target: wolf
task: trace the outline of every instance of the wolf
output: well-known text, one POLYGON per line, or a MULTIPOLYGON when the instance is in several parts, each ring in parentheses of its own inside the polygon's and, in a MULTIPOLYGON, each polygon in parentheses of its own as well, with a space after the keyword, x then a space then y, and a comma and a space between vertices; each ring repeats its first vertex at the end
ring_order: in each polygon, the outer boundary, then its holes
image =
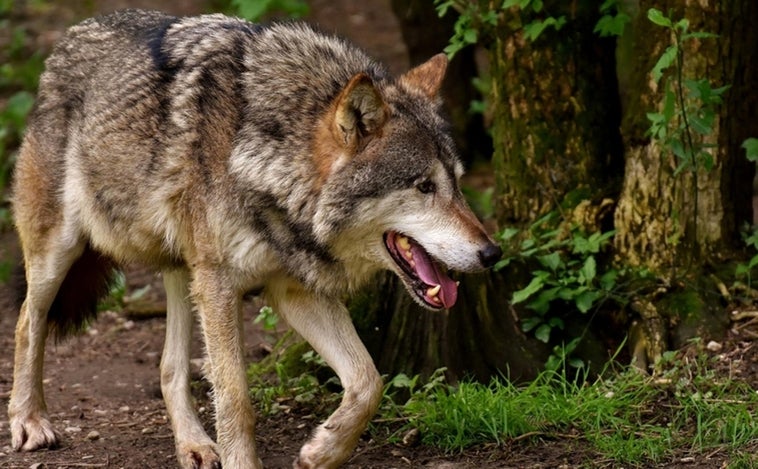
POLYGON ((346 461, 380 402, 382 381, 341 300, 384 268, 395 273, 418 303, 431 310, 450 308, 456 301, 457 285, 446 272, 483 270, 493 265, 502 253, 464 201, 459 185, 463 169, 441 111, 440 88, 448 61, 442 53, 396 78, 354 45, 297 22, 262 26, 218 14, 179 18, 152 11, 127 10, 90 19, 70 28, 48 58, 15 169, 12 208, 23 251, 27 288, 15 332, 14 380, 9 406, 12 447, 25 452, 56 445, 60 438, 48 418, 43 391, 43 357, 47 335, 65 335, 91 318, 116 264, 143 263, 161 271, 167 295, 167 330, 160 368, 161 387, 175 439, 180 468, 260 468, 254 436, 255 421, 243 363, 240 306, 244 293, 261 289, 267 301, 335 370, 345 391, 338 409, 316 429, 294 460, 295 468, 332 468, 346 461), (195 316, 200 318, 216 417, 216 442, 206 434, 195 412, 190 392, 189 361, 191 331, 195 316))

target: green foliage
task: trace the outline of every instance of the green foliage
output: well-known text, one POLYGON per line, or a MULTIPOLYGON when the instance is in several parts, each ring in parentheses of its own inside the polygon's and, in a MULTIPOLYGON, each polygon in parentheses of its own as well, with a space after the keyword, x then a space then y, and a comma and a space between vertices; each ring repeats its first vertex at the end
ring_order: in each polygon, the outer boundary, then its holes
POLYGON ((481 2, 475 1, 470 2, 461 0, 436 0, 434 1, 439 17, 445 16, 451 9, 456 10, 459 14, 454 25, 454 31, 449 44, 443 51, 451 58, 462 49, 470 45, 476 44, 481 39, 482 33, 497 25, 498 19, 498 11, 482 5, 481 2))
POLYGON ((659 84, 667 69, 674 68, 673 76, 665 82, 661 111, 647 113, 648 120, 652 123, 647 133, 661 143, 663 147, 675 155, 678 161, 678 165, 675 174, 686 170, 696 174, 699 169, 710 171, 714 164, 712 150, 714 145, 705 143, 703 138, 712 134, 718 106, 723 102, 722 95, 729 89, 729 85, 715 88, 707 79, 682 77, 685 64, 685 42, 697 39, 716 38, 714 34, 702 32, 689 32, 689 22, 686 18, 676 21, 654 8, 650 8, 647 15, 650 21, 670 31, 673 41, 661 55, 651 71, 651 76, 655 82, 659 84))
POLYGON ((600 7, 601 18, 598 21, 593 31, 602 37, 615 36, 621 36, 625 28, 626 24, 631 22, 631 17, 619 9, 619 0, 606 0, 600 7))
POLYGON ((233 7, 240 16, 250 21, 259 21, 264 17, 273 13, 281 14, 291 18, 300 18, 307 15, 310 10, 308 4, 305 0, 232 0, 231 3, 233 7))
POLYGON ((533 224, 524 233, 512 228, 504 230, 499 237, 504 246, 505 257, 494 267, 497 271, 517 260, 530 267, 532 277, 527 286, 513 293, 512 304, 526 303, 526 307, 535 313, 522 322, 522 329, 526 332, 532 332, 536 338, 546 343, 550 341, 552 331, 564 329, 566 314, 555 313, 566 309, 586 313, 604 301, 610 299, 618 301, 624 300, 615 292, 619 273, 617 269, 598 265, 598 257, 614 235, 614 231, 586 233, 578 226, 562 227, 556 212, 551 212, 533 224))
MULTIPOLYGON (((0 110, 0 195, 4 195, 15 158, 14 151, 20 143, 25 127, 26 118, 33 105, 33 92, 37 89, 38 78, 43 68, 43 58, 40 52, 29 53, 30 40, 24 27, 12 27, 9 19, 0 19, 0 28, 10 32, 10 40, 0 51, 0 102, 2 106, 0 110)), ((11 224, 10 211, 0 205, 0 229, 7 229, 11 224)), ((2 2, 0 6, 0 15, 9 13, 13 6, 13 2, 2 2)))
POLYGON ((272 332, 276 331, 276 327, 279 321, 279 317, 270 306, 263 306, 259 311, 259 313, 254 320, 254 324, 262 324, 262 326, 265 331, 272 332))
POLYGON ((746 152, 746 158, 751 161, 756 162, 758 161, 758 138, 748 138, 743 142, 741 146, 746 152))
POLYGON ((338 387, 339 381, 319 356, 304 342, 291 342, 292 336, 291 332, 284 335, 274 346, 271 354, 262 360, 249 366, 247 374, 250 385, 250 393, 262 414, 273 415, 297 405, 308 405, 318 412, 327 413, 338 402, 340 395, 331 389, 338 387))
POLYGON ((489 2, 456 0, 434 0, 439 17, 443 17, 452 10, 457 11, 458 15, 451 40, 445 51, 451 59, 461 49, 479 42, 493 30, 507 14, 518 14, 522 29, 525 37, 532 42, 536 41, 548 27, 559 31, 566 23, 565 16, 549 16, 544 13, 544 4, 542 0, 504 0, 501 4, 489 2))
POLYGON ((466 200, 476 214, 483 219, 488 219, 494 217, 494 200, 493 202, 494 187, 490 187, 480 191, 469 187, 463 187, 462 191, 466 200))
POLYGON ((743 240, 747 246, 754 254, 747 263, 740 263, 736 266, 735 273, 735 279, 739 281, 744 281, 748 288, 752 288, 752 277, 756 266, 758 266, 758 226, 754 226, 749 228, 744 229, 742 233, 743 240))
POLYGON ((126 277, 122 271, 116 270, 111 281, 108 294, 105 298, 101 299, 98 305, 98 311, 118 311, 123 310, 125 302, 126 290, 127 286, 126 277))
POLYGON ((538 15, 543 14, 544 4, 542 0, 505 0, 502 5, 502 9, 505 10, 513 8, 517 8, 522 13, 523 29, 525 37, 532 42, 536 41, 546 29, 551 27, 559 31, 566 23, 565 15, 556 17, 552 16, 536 17, 538 15))

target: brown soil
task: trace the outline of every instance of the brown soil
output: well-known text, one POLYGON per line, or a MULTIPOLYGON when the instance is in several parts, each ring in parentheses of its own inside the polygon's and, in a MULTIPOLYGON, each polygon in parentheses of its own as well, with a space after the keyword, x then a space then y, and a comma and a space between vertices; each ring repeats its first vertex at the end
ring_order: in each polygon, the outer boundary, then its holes
MULTIPOLYGON (((45 361, 45 388, 50 416, 63 438, 61 448, 31 453, 16 453, 11 450, 7 416, 7 404, 12 382, 13 330, 17 315, 10 286, 2 285, 0 292, 0 468, 176 468, 172 435, 160 392, 158 368, 166 322, 159 316, 132 316, 123 312, 104 312, 85 334, 48 346, 45 361)), ((417 445, 408 447, 371 439, 367 434, 345 468, 524 468, 615 467, 613 461, 600 461, 579 435, 562 438, 534 438, 469 449, 459 454, 450 455, 436 449, 417 445)), ((389 0, 377 0, 358 2, 317 0, 312 2, 313 20, 326 31, 337 31, 365 47, 369 52, 388 63, 394 72, 405 70, 408 62, 395 19, 389 8, 389 0)), ((258 421, 257 442, 265 468, 288 468, 317 421, 305 408, 258 421)), ((743 323, 741 328, 732 331, 721 352, 730 365, 724 368, 758 386, 758 347, 753 347, 756 325, 743 323)), ((48 48, 66 25, 81 17, 81 7, 66 7, 62 4, 82 5, 78 2, 61 2, 25 20, 33 32, 37 32, 36 44, 41 48, 48 48)), ((710 455, 681 455, 664 467, 708 468, 725 466, 729 456, 717 452, 710 455)), ((248 358, 255 361, 264 354, 262 333, 251 323, 257 307, 251 303, 246 309, 246 334, 248 358)), ((208 393, 209 388, 196 366, 194 393, 199 411, 209 432, 214 433, 208 393)), ((89 2, 95 13, 119 7, 164 7, 154 0, 104 0, 89 2)), ((200 1, 183 0, 171 3, 171 13, 188 14, 203 12, 200 1)), ((5 233, 0 240, 0 256, 18 256, 12 235, 5 233)), ((130 285, 156 284, 155 277, 133 270, 130 275, 130 285)), ((201 341, 196 338, 194 356, 198 363, 202 356, 201 341)))

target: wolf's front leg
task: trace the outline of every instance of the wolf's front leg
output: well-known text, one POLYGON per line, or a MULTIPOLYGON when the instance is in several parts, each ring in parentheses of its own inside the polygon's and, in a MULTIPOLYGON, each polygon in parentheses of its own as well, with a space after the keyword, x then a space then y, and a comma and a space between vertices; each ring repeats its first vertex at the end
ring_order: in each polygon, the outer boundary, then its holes
POLYGON ((254 412, 249 398, 243 353, 240 295, 228 286, 234 282, 221 271, 210 268, 194 268, 191 288, 192 296, 199 310, 209 364, 209 375, 213 388, 217 435, 217 442, 221 455, 221 464, 223 468, 236 469, 260 469, 262 465, 257 455, 254 437, 254 412))
POLYGON ((344 389, 344 396, 338 409, 322 424, 317 428, 313 436, 302 448, 294 467, 300 469, 321 469, 337 467, 349 458, 368 422, 375 413, 381 398, 383 384, 370 356, 357 335, 346 307, 339 301, 304 290, 293 282, 284 281, 267 287, 267 295, 273 307, 322 357, 337 373, 344 389))
POLYGON ((167 297, 167 306, 166 335, 161 363, 161 389, 170 419, 176 443, 176 451, 179 464, 182 469, 219 469, 221 465, 216 445, 206 433, 195 412, 190 389, 190 360, 193 314, 189 296, 189 276, 185 269, 163 271, 163 280, 167 297))

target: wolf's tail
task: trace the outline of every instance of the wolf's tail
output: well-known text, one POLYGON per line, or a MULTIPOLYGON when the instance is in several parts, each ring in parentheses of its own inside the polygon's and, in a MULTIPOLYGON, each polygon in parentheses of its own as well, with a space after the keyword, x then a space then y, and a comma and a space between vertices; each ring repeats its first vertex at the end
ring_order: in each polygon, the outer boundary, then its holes
MULTIPOLYGON (((108 293, 116 272, 116 263, 111 259, 102 255, 87 245, 83 253, 73 264, 67 273, 48 312, 47 319, 50 333, 59 340, 75 332, 79 331, 88 323, 95 319, 97 312, 98 301, 108 293)), ((17 277, 18 305, 20 307, 27 289, 26 280, 22 270, 17 277)))

